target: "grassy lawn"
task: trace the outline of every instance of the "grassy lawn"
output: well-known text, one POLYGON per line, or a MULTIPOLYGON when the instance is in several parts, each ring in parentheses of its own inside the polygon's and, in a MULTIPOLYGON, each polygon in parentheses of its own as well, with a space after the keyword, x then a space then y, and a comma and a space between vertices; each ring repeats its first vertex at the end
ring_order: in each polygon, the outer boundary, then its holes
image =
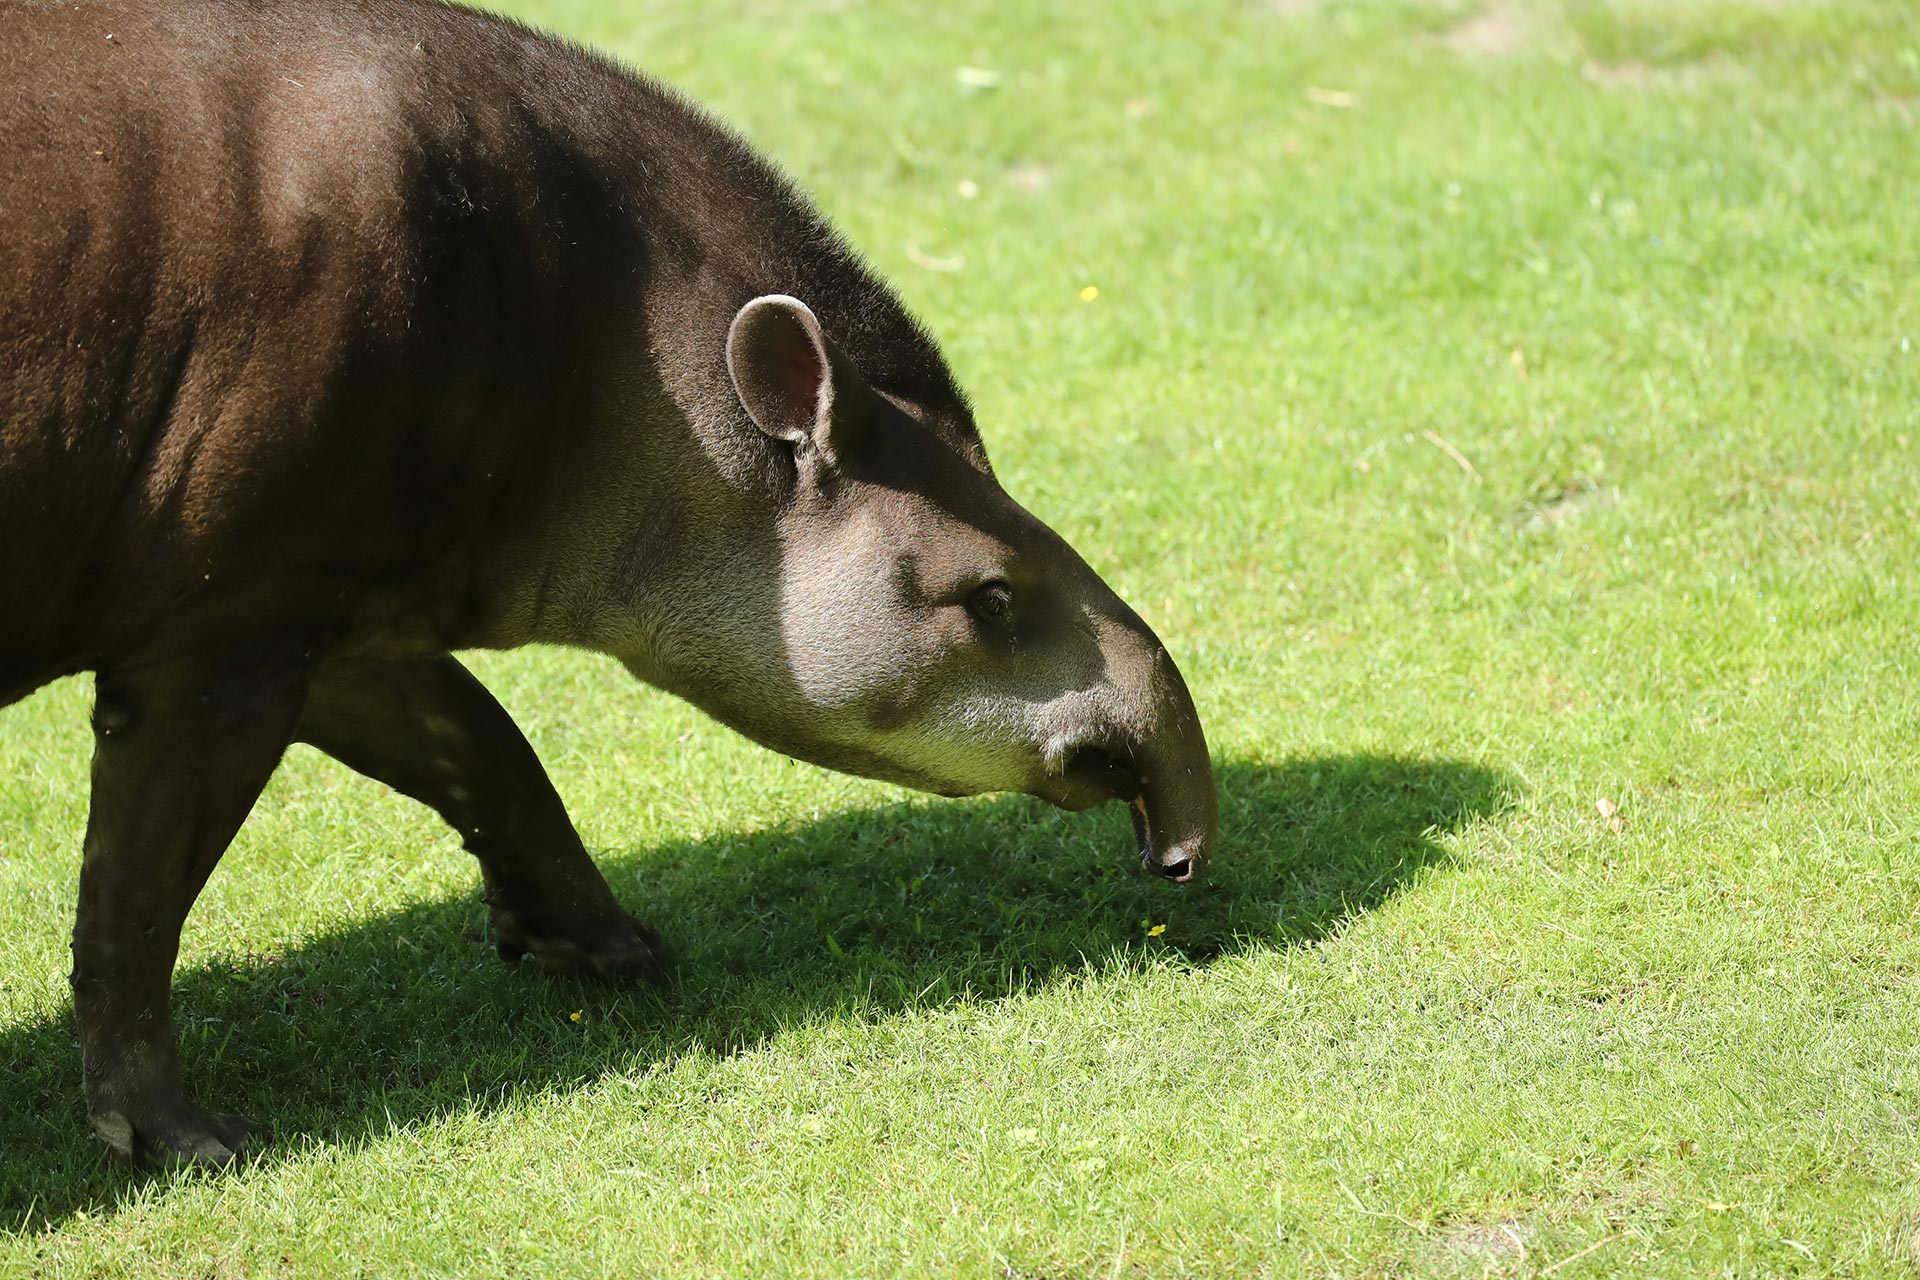
POLYGON ((186 1065, 201 1097, 273 1125, 277 1140, 230 1176, 117 1174, 87 1136, 65 974, 86 795, 88 686, 69 681, 0 716, 0 1274, 200 1277, 424 1274, 666 1276, 1916 1275, 1920 1261, 1920 7, 1870 0, 1431 4, 1237 0, 1094 3, 527 0, 507 7, 649 67, 720 110, 798 175, 946 343, 1008 488, 1071 539, 1167 640, 1205 716, 1222 782, 1222 849, 1209 882, 1182 890, 1137 877, 1122 811, 1065 816, 1021 797, 943 803, 783 761, 586 655, 532 651, 473 660, 539 749, 618 893, 679 948, 681 978, 661 992, 617 993, 548 980, 492 958, 473 866, 434 817, 302 748, 293 753, 190 920, 177 987, 186 1065))

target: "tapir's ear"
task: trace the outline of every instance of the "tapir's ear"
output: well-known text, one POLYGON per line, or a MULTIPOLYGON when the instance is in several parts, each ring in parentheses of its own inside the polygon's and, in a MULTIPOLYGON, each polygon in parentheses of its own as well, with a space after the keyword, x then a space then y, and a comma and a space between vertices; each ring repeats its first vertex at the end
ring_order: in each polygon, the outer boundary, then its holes
POLYGON ((727 344, 727 367, 740 400, 756 424, 767 434, 799 444, 811 444, 829 464, 843 460, 856 447, 867 418, 867 387, 858 369, 823 330, 813 312, 797 298, 777 294, 758 297, 743 306, 731 323, 727 344))

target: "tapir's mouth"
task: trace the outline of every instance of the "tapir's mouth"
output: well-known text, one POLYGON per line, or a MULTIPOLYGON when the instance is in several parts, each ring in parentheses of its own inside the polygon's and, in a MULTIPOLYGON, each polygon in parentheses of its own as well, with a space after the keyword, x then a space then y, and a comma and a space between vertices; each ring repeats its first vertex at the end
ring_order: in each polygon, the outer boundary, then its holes
POLYGON ((1137 769, 1117 753, 1098 746, 1084 746, 1073 750, 1046 798, 1063 808, 1076 811, 1113 799, 1131 800, 1144 794, 1144 783, 1137 769))
POLYGON ((1104 747, 1086 746, 1075 750, 1044 797, 1066 809, 1079 810, 1115 798, 1129 805, 1142 867, 1149 872, 1180 884, 1194 879, 1200 870, 1201 858, 1194 856, 1183 843, 1171 847, 1154 820, 1148 804, 1148 780, 1132 760, 1104 747))

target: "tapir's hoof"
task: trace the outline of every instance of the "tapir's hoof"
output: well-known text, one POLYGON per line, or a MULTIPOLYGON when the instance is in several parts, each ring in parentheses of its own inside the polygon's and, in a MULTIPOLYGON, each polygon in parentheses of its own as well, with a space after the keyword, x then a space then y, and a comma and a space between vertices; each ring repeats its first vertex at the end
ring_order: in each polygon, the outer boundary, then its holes
POLYGON ((514 911, 496 907, 493 912, 497 952, 503 959, 514 963, 530 955, 547 973, 622 984, 660 981, 666 973, 666 951, 661 935, 623 913, 616 919, 603 922, 555 922, 547 928, 535 930, 514 911))
POLYGON ((108 1147, 111 1160, 122 1168, 184 1166, 223 1168, 233 1165, 251 1140, 264 1143, 269 1134, 241 1116, 207 1112, 180 1097, 147 1105, 94 1112, 89 1117, 94 1132, 108 1147))

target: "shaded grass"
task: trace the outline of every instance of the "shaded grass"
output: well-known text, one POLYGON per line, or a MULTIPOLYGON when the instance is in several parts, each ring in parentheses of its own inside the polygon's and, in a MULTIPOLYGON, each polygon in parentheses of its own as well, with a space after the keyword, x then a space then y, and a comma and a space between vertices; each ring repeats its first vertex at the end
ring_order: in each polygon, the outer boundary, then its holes
MULTIPOLYGON (((1350 758, 1229 767, 1222 773, 1237 864, 1196 893, 1172 901, 1115 854, 1125 839, 1094 842, 1022 797, 966 806, 959 817, 914 801, 756 832, 602 854, 601 863, 641 912, 669 926, 680 970, 666 990, 632 992, 543 978, 533 968, 495 962, 475 894, 409 904, 266 954, 224 955, 181 972, 177 984, 181 1035, 208 1093, 274 1118, 279 1140, 260 1160, 272 1163, 317 1145, 358 1144, 425 1122, 623 1073, 669 1071, 682 1057, 728 1058, 809 1025, 866 1024, 1041 991, 1081 975, 1162 965, 1184 970, 1248 949, 1313 943, 1443 857, 1434 836, 1499 807, 1506 784, 1491 772, 1462 764, 1350 758), (1170 928, 1170 944, 1147 937, 1149 921, 1170 928)), ((14 1157, 0 1173, 0 1218, 49 1222, 124 1202, 128 1180, 102 1166, 73 1085, 76 1055, 66 1011, 0 1034, 0 1066, 21 1106, 0 1122, 0 1142, 14 1157)))

